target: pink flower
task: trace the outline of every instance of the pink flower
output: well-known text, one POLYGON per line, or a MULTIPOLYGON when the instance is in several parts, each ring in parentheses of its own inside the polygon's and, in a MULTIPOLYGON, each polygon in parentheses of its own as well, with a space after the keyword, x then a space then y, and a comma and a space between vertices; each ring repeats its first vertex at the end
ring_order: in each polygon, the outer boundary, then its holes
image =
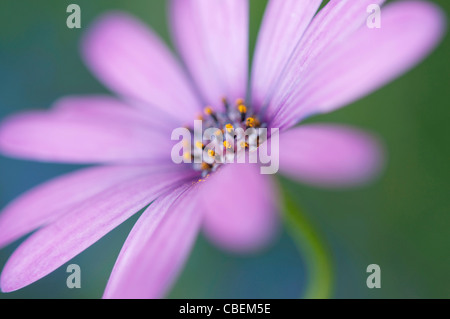
POLYGON ((104 15, 90 30, 84 39, 82 50, 86 62, 96 76, 120 98, 97 96, 63 98, 50 111, 22 113, 7 119, 0 127, 0 150, 6 155, 44 161, 101 165, 58 178, 30 191, 10 204, 0 216, 0 246, 4 246, 37 229, 12 255, 3 270, 0 285, 3 292, 14 291, 35 282, 67 262, 141 209, 150 204, 132 230, 121 251, 106 288, 104 298, 155 298, 164 296, 184 263, 200 228, 218 245, 234 251, 256 250, 271 240, 277 229, 277 197, 272 178, 259 172, 258 166, 247 164, 224 164, 214 173, 210 167, 197 168, 190 164, 174 165, 170 156, 173 143, 170 139, 172 129, 191 124, 206 105, 213 106, 204 122, 213 121, 214 115, 227 117, 234 112, 243 113, 242 126, 251 117, 261 125, 280 129, 280 171, 287 176, 318 186, 350 186, 366 182, 379 171, 382 157, 375 139, 357 130, 337 125, 317 124, 294 126, 311 115, 333 111, 368 94, 402 74, 423 59, 437 44, 442 36, 445 24, 441 11, 430 3, 415 1, 396 2, 383 8, 381 30, 366 27, 367 7, 371 4, 382 4, 382 0, 332 0, 315 16, 322 1, 270 0, 258 40, 250 81, 248 77, 248 4, 247 0, 173 0, 169 9, 176 44, 187 70, 181 65, 159 38, 143 24, 122 12, 104 15), (236 109, 233 102, 243 98, 238 104, 247 108, 236 109))

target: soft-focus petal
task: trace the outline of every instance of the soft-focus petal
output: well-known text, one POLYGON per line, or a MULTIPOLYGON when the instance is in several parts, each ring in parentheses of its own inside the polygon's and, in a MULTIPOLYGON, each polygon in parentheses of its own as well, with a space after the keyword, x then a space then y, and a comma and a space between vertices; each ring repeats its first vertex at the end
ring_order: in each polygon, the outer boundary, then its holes
POLYGON ((153 128, 149 123, 139 117, 132 108, 127 109, 119 104, 109 103, 103 99, 94 98, 83 101, 84 105, 78 109, 69 105, 57 107, 66 102, 59 102, 55 108, 49 111, 31 111, 9 117, 0 125, 0 152, 9 156, 45 161, 87 164, 91 163, 134 162, 156 160, 170 161, 170 133, 153 128), (97 109, 96 104, 100 101, 101 105, 97 109), (108 104, 109 110, 105 109, 108 104))
POLYGON ((183 173, 172 171, 144 174, 113 186, 72 208, 61 218, 33 234, 15 251, 6 264, 1 275, 0 284, 2 291, 11 292, 26 286, 36 281, 50 273, 89 247, 105 235, 162 194, 177 188, 188 179, 192 178, 192 172, 183 173))
POLYGON ((142 106, 148 108, 149 113, 156 108, 163 110, 183 123, 190 123, 201 110, 201 106, 187 78, 178 62, 163 42, 145 25, 134 18, 123 13, 110 13, 99 19, 89 30, 83 42, 83 55, 89 67, 102 82, 112 90, 125 97, 143 102, 142 106))
POLYGON ((337 125, 327 125, 309 124, 280 134, 280 172, 288 177, 297 179, 303 182, 317 186, 328 187, 338 187, 351 186, 366 182, 375 176, 381 170, 383 161, 382 149, 377 140, 366 133, 346 127, 337 125))
MULTIPOLYGON (((282 117, 278 113, 285 110, 287 106, 287 100, 295 93, 298 88, 303 82, 311 68, 319 63, 318 59, 323 52, 340 42, 343 42, 361 26, 368 19, 367 7, 372 4, 381 4, 385 0, 331 0, 314 18, 301 40, 296 47, 275 86, 270 92, 273 93, 270 97, 266 117, 270 119, 282 117)), ((272 127, 277 127, 275 123, 272 127)))
POLYGON ((185 262, 199 230, 201 218, 196 195, 196 188, 188 185, 161 197, 152 204, 141 216, 128 237, 122 249, 111 275, 103 297, 111 299, 141 299, 162 298, 166 294, 185 262))
POLYGON ((314 68, 305 83, 297 88, 297 93, 293 94, 273 125, 280 127, 293 125, 300 119, 313 114, 332 111, 348 104, 370 93, 396 78, 411 68, 423 59, 439 42, 445 29, 445 21, 441 10, 431 3, 415 1, 393 3, 383 8, 381 12, 381 29, 370 29, 364 26, 348 40, 324 54, 318 66, 314 68))
POLYGON ((164 168, 160 166, 153 167, 143 166, 112 166, 110 167, 100 167, 90 168, 79 171, 56 178, 27 192, 9 204, 0 214, 0 247, 4 246, 26 234, 59 218, 78 205, 95 195, 115 185, 135 177, 164 168))
POLYGON ((252 105, 256 110, 263 104, 269 93, 274 87, 275 81, 280 75, 294 50, 321 4, 322 0, 270 0, 268 4, 258 38, 252 70, 252 105))
POLYGON ((247 0, 223 0, 219 1, 201 0, 172 0, 170 11, 172 27, 176 44, 193 78, 201 91, 206 103, 218 108, 222 105, 221 98, 226 97, 233 102, 237 99, 246 97, 246 93, 248 73, 248 25, 249 13, 247 0))
POLYGON ((278 224, 276 201, 276 190, 269 176, 260 174, 259 166, 247 164, 227 164, 205 181, 200 189, 200 195, 205 213, 204 227, 206 235, 220 246, 226 249, 239 252, 252 251, 262 248, 272 239, 276 232, 278 224))
POLYGON ((173 118, 165 117, 162 113, 158 114, 156 110, 151 114, 142 111, 142 110, 134 108, 128 103, 107 95, 75 95, 64 97, 55 102, 53 106, 53 111, 64 113, 67 117, 68 114, 81 115, 94 118, 99 117, 106 119, 117 121, 126 121, 130 123, 134 123, 144 125, 152 131, 157 130, 166 133, 171 133, 173 129, 180 125, 173 118))

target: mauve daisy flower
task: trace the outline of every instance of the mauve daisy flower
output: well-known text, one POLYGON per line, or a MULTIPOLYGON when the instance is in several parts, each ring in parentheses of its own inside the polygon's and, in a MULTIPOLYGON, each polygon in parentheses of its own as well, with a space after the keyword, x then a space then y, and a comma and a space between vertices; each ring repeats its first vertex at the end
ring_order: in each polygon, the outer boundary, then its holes
POLYGON ((160 39, 143 24, 122 12, 104 15, 88 32, 82 44, 83 57, 92 71, 118 98, 103 96, 78 96, 63 98, 49 111, 28 112, 7 118, 0 127, 0 150, 6 155, 43 161, 84 164, 101 164, 53 180, 30 191, 6 207, 0 217, 0 246, 4 246, 37 229, 12 255, 3 269, 0 282, 2 291, 11 292, 37 281, 73 258, 141 209, 147 207, 132 230, 121 251, 106 288, 104 298, 155 298, 164 296, 182 267, 201 227, 212 241, 227 249, 240 252, 258 249, 271 240, 276 232, 278 219, 276 189, 271 176, 261 174, 258 165, 242 164, 174 164, 171 158, 171 132, 178 127, 192 127, 194 121, 207 105, 203 119, 204 129, 217 124, 223 131, 237 127, 256 127, 279 128, 280 173, 305 183, 327 187, 356 185, 368 181, 380 170, 382 159, 376 139, 355 129, 337 125, 313 124, 294 126, 310 116, 335 110, 368 94, 402 74, 424 58, 439 42, 444 30, 444 21, 441 11, 430 3, 415 1, 396 2, 383 8, 381 30, 366 27, 367 7, 371 4, 382 4, 382 0, 332 0, 318 12, 321 0, 271 0, 268 5, 259 36, 250 78, 248 68, 248 0, 175 0, 170 2, 170 18, 176 46, 184 64, 180 63, 160 39))

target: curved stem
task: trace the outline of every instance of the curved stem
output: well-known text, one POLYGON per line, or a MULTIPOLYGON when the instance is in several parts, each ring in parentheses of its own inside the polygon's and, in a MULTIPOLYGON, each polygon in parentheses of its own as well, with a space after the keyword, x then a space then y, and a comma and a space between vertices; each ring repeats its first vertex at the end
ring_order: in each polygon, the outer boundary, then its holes
POLYGON ((304 259, 309 273, 308 280, 308 284, 303 298, 308 299, 326 299, 332 297, 333 289, 333 281, 332 260, 330 251, 323 241, 322 238, 312 224, 303 213, 287 190, 283 190, 284 214, 284 218, 286 226, 304 259))

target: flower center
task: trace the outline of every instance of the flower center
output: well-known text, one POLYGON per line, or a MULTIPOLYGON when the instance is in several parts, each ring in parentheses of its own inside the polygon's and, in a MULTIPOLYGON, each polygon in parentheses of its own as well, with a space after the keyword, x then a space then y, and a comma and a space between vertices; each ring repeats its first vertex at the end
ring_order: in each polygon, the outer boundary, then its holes
MULTIPOLYGON (((212 172, 216 171, 222 164, 229 163, 239 162, 239 159, 245 157, 247 153, 251 153, 257 150, 259 146, 267 140, 267 125, 261 121, 251 107, 248 107, 243 99, 238 99, 233 106, 225 97, 222 101, 224 107, 222 111, 215 111, 210 105, 204 109, 204 114, 198 118, 202 125, 202 136, 196 136, 190 151, 184 154, 185 158, 192 160, 194 170, 202 172, 202 176, 205 177, 212 172)), ((190 132, 195 131, 189 128, 190 132)))

